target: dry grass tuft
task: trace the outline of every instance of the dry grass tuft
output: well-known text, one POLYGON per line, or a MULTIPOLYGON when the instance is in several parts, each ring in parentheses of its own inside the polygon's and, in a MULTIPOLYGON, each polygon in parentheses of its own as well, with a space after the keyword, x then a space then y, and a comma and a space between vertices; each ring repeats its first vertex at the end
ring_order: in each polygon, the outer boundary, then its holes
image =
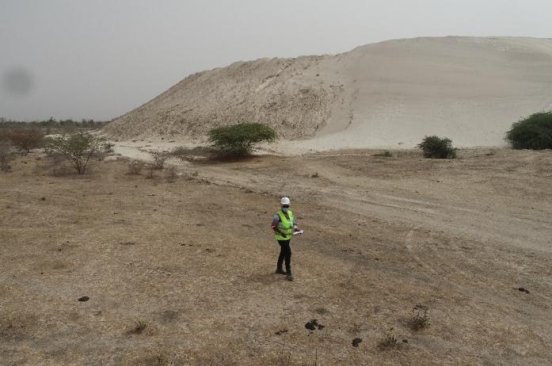
POLYGON ((429 310, 425 305, 417 304, 413 309, 413 314, 411 318, 408 323, 409 326, 412 330, 417 331, 426 328, 430 326, 429 310))
POLYGON ((378 344, 378 349, 383 350, 395 349, 399 347, 399 342, 394 332, 394 328, 390 328, 383 338, 378 344))

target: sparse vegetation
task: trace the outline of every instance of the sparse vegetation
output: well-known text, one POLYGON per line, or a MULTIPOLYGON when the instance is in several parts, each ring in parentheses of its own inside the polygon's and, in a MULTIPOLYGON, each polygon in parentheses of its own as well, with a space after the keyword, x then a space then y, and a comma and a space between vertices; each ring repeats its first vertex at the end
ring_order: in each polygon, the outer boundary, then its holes
POLYGON ((426 136, 423 141, 417 146, 422 149, 425 158, 448 159, 456 158, 456 149, 452 145, 452 141, 447 138, 440 138, 437 136, 426 136))
POLYGON ((412 317, 409 321, 409 326, 412 330, 417 331, 426 328, 430 325, 429 310, 426 306, 418 304, 413 308, 413 313, 412 317))
POLYGON ((213 147, 220 156, 233 157, 243 157, 251 154, 255 144, 264 141, 271 142, 276 139, 276 133, 271 127, 257 123, 242 123, 236 125, 224 127, 216 128, 209 131, 209 139, 213 147))
POLYGON ((3 310, 0 314, 0 357, 6 364, 81 364, 91 359, 100 364, 149 365, 358 365, 399 362, 416 365, 437 364, 447 358, 465 364, 476 364, 484 352, 490 363, 507 364, 512 356, 503 352, 504 346, 530 345, 534 359, 546 365, 552 357, 540 335, 529 331, 518 337, 503 329, 524 326, 529 322, 550 326, 545 302, 532 301, 547 294, 546 279, 541 276, 519 278, 519 272, 511 270, 512 259, 530 257, 532 272, 547 273, 551 256, 539 255, 548 243, 547 228, 539 223, 551 211, 541 200, 552 192, 549 182, 552 157, 549 153, 521 153, 501 149, 490 170, 486 149, 475 152, 461 164, 429 164, 416 154, 405 155, 389 164, 366 164, 374 152, 318 154, 250 160, 233 164, 185 164, 174 184, 165 183, 172 164, 167 163, 163 171, 154 170, 155 180, 145 180, 146 164, 139 176, 126 176, 131 160, 115 159, 93 164, 94 175, 83 179, 57 179, 32 172, 51 160, 36 153, 25 157, 13 152, 13 173, 0 175, 0 232, 0 241, 10 260, 2 261, 2 271, 9 274, 10 286, 0 286, 3 310), (278 253, 266 227, 281 194, 292 189, 297 214, 306 216, 300 223, 311 226, 308 237, 296 237, 297 248, 304 243, 296 264, 297 285, 291 286, 273 272, 273 261, 278 253), (465 208, 505 212, 514 199, 517 212, 528 220, 505 220, 489 216, 490 224, 479 227, 480 215, 465 215, 465 208), (419 224, 419 196, 438 198, 443 212, 426 225, 419 224), (478 281, 456 270, 446 276, 456 286, 426 286, 443 271, 427 269, 461 268, 469 258, 478 281), (408 324, 415 304, 429 305, 430 327, 414 332, 408 324), (531 184, 531 192, 518 201, 519 192, 506 184, 501 201, 487 193, 496 187, 497 176, 518 186, 531 184), (405 199, 391 219, 387 218, 390 191, 399 192, 405 199), (508 250, 486 245, 476 234, 500 236, 508 250), (518 232, 531 239, 532 248, 515 247, 518 238, 498 234, 518 232), (38 336, 45 352, 24 353, 38 336), (530 313, 517 311, 511 304, 531 303, 536 310, 530 313), (287 292, 291 301, 282 309, 280 292, 275 295, 273 289, 287 292), (282 172, 293 177, 293 187, 281 186, 282 172), (467 313, 462 295, 466 293, 475 296, 467 313), (449 346, 459 333, 470 335, 462 338, 462 347, 449 346), (468 203, 450 196, 450 190, 468 195, 468 203), (74 351, 65 354, 51 353, 68 343, 74 351), (449 188, 435 191, 434 181, 437 176, 449 188), (335 216, 343 207, 361 212, 335 216), (277 317, 267 315, 267 307, 280 309, 277 317), (303 324, 317 317, 318 327, 311 321, 312 334, 303 324), (373 203, 363 210, 367 190, 373 203), (90 278, 107 286, 90 288, 90 278), (502 316, 491 316, 498 306, 504 310, 502 316), (438 317, 432 303, 448 315, 438 317), (527 158, 539 157, 538 164, 527 164, 527 158), (244 262, 241 248, 247 248, 248 260, 244 262), (324 179, 309 178, 317 170, 324 179), (308 224, 311 216, 321 225, 308 224), (59 311, 69 304, 74 311, 59 311), (530 220, 536 209, 543 213, 530 220), (182 177, 199 176, 189 182, 182 177), (94 333, 82 331, 92 326, 94 333), (36 292, 33 302, 27 296, 36 292), (318 322, 328 326, 321 331, 318 322))
POLYGON ((154 169, 161 170, 164 168, 164 165, 169 156, 166 152, 154 151, 155 152, 151 152, 152 158, 153 156, 153 161, 152 165, 154 169))
POLYGON ((176 170, 176 167, 172 166, 170 166, 170 167, 166 169, 165 178, 168 183, 174 183, 178 177, 176 170))
POLYGON ((378 153, 373 156, 378 157, 383 157, 388 158, 393 156, 391 152, 387 150, 386 151, 379 153, 378 153))
POLYGON ((178 147, 173 149, 169 154, 170 157, 174 157, 179 159, 183 161, 196 161, 213 157, 214 152, 212 148, 203 146, 199 146, 194 148, 178 147))
POLYGON ((128 165, 128 174, 131 175, 140 175, 143 168, 144 168, 145 164, 144 162, 136 160, 132 160, 128 165))
POLYGON ((151 179, 155 178, 155 172, 156 168, 151 164, 148 164, 147 167, 147 173, 145 178, 147 179, 151 179))
POLYGON ((137 334, 141 334, 147 327, 147 323, 141 320, 137 321, 134 327, 130 332, 130 333, 137 334))
POLYGON ((57 120, 53 118, 41 121, 19 121, 2 118, 0 118, 0 129, 5 131, 19 129, 35 129, 46 135, 51 134, 58 134, 73 133, 77 131, 95 130, 104 127, 108 122, 95 121, 91 119, 84 119, 80 121, 70 120, 72 119, 62 120, 57 120))
POLYGON ((104 143, 103 146, 104 153, 109 154, 110 154, 114 152, 114 146, 116 146, 112 143, 104 143))
POLYGON ((513 124, 511 129, 507 132, 506 137, 514 149, 528 149, 535 150, 552 149, 552 112, 535 113, 527 118, 513 124))
POLYGON ((385 334, 384 338, 380 341, 378 345, 380 349, 385 350, 397 348, 399 346, 399 342, 394 332, 394 328, 390 328, 388 332, 385 334))
POLYGON ((5 135, 18 150, 25 154, 29 153, 31 149, 34 149, 40 147, 43 141, 44 137, 44 133, 37 128, 30 128, 24 127, 22 128, 15 128, 5 131, 5 135))
POLYGON ((47 153, 52 154, 56 153, 60 154, 68 160, 79 175, 85 174, 89 162, 92 157, 103 149, 103 140, 87 133, 82 132, 66 136, 61 136, 47 139, 46 146, 47 153))
POLYGON ((0 171, 4 172, 8 172, 11 171, 11 166, 10 164, 13 159, 12 147, 10 142, 5 140, 0 140, 0 171))

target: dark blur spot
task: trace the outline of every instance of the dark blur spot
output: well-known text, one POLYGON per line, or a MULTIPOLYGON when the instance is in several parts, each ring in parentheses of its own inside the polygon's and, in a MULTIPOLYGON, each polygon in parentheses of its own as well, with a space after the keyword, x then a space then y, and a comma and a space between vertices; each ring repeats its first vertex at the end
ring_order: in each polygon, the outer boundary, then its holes
POLYGON ((33 77, 30 72, 23 68, 18 67, 7 71, 3 74, 2 79, 2 89, 9 94, 17 96, 24 96, 30 93, 33 87, 34 82, 33 77))

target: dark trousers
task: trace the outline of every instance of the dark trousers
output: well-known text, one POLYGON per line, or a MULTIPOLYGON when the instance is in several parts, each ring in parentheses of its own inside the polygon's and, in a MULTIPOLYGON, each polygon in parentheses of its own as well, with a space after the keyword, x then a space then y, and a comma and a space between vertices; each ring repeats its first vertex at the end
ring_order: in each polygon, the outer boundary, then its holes
POLYGON ((278 270, 282 270, 282 265, 285 260, 286 272, 291 275, 291 258, 292 252, 291 254, 290 240, 278 240, 281 250, 278 258, 277 267, 278 270))

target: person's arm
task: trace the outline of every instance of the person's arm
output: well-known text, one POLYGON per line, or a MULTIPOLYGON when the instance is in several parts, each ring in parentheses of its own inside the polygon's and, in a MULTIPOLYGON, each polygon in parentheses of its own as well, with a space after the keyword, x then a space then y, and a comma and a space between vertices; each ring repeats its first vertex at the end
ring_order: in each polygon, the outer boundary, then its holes
POLYGON ((278 226, 280 221, 279 216, 277 215, 275 215, 272 222, 271 226, 274 232, 279 233, 285 236, 285 234, 279 230, 278 226))

